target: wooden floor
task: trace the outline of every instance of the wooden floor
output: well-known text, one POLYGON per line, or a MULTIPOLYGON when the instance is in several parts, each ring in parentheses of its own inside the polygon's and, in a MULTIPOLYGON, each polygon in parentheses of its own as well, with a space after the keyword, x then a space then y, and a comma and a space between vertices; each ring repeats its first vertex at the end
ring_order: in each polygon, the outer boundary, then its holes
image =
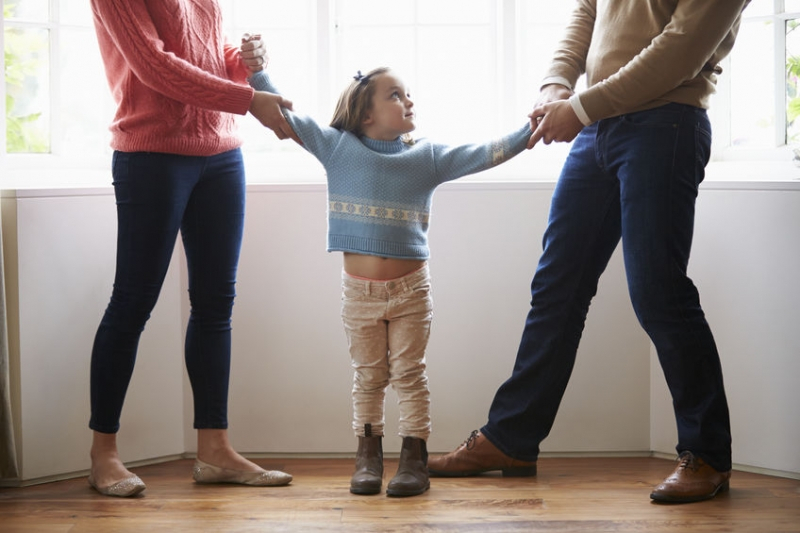
MULTIPOLYGON (((649 500, 650 489, 673 469, 674 462, 653 458, 546 458, 539 460, 539 475, 534 478, 503 478, 497 475, 460 479, 433 478, 430 491, 418 497, 389 499, 385 494, 358 497, 348 492, 352 459, 309 459, 255 460, 265 468, 286 470, 295 477, 290 487, 262 488, 195 484, 191 479, 191 459, 132 469, 146 482, 148 489, 139 497, 124 499, 103 497, 89 488, 85 477, 23 488, 0 489, 0 533, 25 532, 223 532, 437 532, 706 532, 767 533, 800 532, 800 481, 734 471, 730 491, 710 501, 678 505, 655 504, 649 500)), ((386 480, 390 479, 396 468, 397 459, 386 459, 386 480)))

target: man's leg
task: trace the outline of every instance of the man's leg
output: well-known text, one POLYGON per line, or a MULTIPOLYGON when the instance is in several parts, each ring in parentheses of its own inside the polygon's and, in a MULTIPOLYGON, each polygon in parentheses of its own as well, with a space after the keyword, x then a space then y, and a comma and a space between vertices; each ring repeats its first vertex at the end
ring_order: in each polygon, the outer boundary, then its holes
POLYGON ((590 302, 597 289, 597 282, 620 238, 619 190, 617 179, 604 171, 603 163, 595 157, 595 137, 599 128, 595 125, 585 129, 577 138, 563 169, 552 200, 549 220, 543 243, 544 249, 531 285, 532 299, 512 374, 497 392, 490 410, 488 423, 455 451, 442 457, 429 457, 429 469, 436 475, 471 475, 491 470, 502 470, 507 475, 533 475, 539 451, 539 444, 549 433, 571 373, 590 302))
POLYGON ((682 457, 675 478, 653 492, 653 498, 674 501, 692 501, 709 497, 726 488, 731 464, 731 443, 729 417, 719 357, 714 339, 701 307, 697 289, 686 274, 693 235, 695 200, 709 155, 711 136, 705 111, 690 106, 671 104, 657 109, 628 115, 616 121, 608 133, 608 156, 620 178, 621 194, 623 247, 630 294, 637 317, 654 344, 671 393, 677 422, 679 439, 677 450, 679 454, 689 453, 692 457, 682 457))

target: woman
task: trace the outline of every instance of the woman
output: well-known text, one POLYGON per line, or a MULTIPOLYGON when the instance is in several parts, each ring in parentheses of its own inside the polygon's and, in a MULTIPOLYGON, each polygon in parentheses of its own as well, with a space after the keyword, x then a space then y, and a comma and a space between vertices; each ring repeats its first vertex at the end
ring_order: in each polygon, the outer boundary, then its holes
POLYGON ((276 95, 255 91, 244 83, 248 72, 236 48, 223 43, 220 7, 216 0, 92 0, 94 22, 109 84, 118 106, 112 126, 113 178, 118 214, 117 264, 112 297, 96 334, 91 361, 91 393, 92 465, 88 483, 103 495, 129 497, 146 489, 143 481, 126 469, 118 455, 116 435, 124 399, 134 365, 139 338, 159 294, 179 230, 187 260, 191 309, 185 345, 185 358, 194 398, 194 426, 198 431, 194 479, 199 482, 222 482, 255 485, 286 485, 293 479, 287 473, 265 470, 238 454, 231 446, 227 432, 227 404, 231 343, 231 316, 244 216, 244 173, 234 115, 250 112, 282 138, 294 137, 279 108, 292 104, 276 95))

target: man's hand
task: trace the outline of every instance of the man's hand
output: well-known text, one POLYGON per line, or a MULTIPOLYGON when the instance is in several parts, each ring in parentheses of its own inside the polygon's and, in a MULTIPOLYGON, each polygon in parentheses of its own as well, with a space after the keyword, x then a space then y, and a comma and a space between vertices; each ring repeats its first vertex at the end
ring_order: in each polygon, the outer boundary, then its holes
POLYGON ((544 86, 541 88, 539 96, 535 104, 535 108, 548 103, 561 100, 565 100, 571 97, 575 93, 568 87, 557 83, 553 83, 544 86))
POLYGON ((292 102, 279 95, 260 91, 255 91, 249 110, 263 125, 271 129, 276 135, 281 140, 289 138, 296 141, 298 144, 302 144, 299 138, 289 124, 282 112, 281 107, 291 110, 293 106, 292 102))
POLYGON ((269 60, 264 42, 261 39, 261 35, 244 34, 242 38, 242 43, 240 47, 240 56, 245 66, 253 73, 258 72, 266 68, 269 60))
POLYGON ((572 90, 565 86, 558 84, 550 84, 543 87, 532 112, 529 116, 531 120, 531 129, 533 131, 526 148, 531 149, 542 139, 546 145, 552 142, 569 142, 573 140, 584 126, 575 113, 567 99, 574 94, 572 90))
POLYGON ((539 140, 543 140, 544 144, 549 144, 553 142, 571 142, 584 127, 568 100, 559 100, 535 108, 530 116, 532 123, 537 124, 527 144, 527 148, 531 149, 539 140))

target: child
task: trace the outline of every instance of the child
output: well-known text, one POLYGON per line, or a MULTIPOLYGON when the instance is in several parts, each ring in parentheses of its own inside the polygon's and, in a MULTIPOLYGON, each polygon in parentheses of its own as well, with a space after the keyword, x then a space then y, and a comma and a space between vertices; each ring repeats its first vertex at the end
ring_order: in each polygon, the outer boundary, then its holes
MULTIPOLYGON (((363 76, 360 71, 340 97, 330 127, 321 126, 310 118, 284 110, 286 117, 307 150, 318 158, 328 174, 328 251, 343 251, 343 301, 342 316, 354 370, 353 393, 353 425, 359 444, 349 492, 356 494, 379 494, 383 475, 382 447, 385 389, 390 383, 397 394, 400 412, 399 431, 402 441, 398 471, 387 487, 388 496, 411 496, 424 493, 429 487, 426 441, 430 433, 430 404, 424 356, 432 317, 432 301, 427 260, 429 256, 427 236, 432 195, 439 184, 498 165, 524 150, 532 131, 528 125, 493 143, 452 147, 421 139, 413 142, 408 134, 415 129, 414 105, 402 80, 388 68, 378 68, 363 76)), ((249 80, 254 89, 278 93, 266 72, 258 71, 249 80)))

